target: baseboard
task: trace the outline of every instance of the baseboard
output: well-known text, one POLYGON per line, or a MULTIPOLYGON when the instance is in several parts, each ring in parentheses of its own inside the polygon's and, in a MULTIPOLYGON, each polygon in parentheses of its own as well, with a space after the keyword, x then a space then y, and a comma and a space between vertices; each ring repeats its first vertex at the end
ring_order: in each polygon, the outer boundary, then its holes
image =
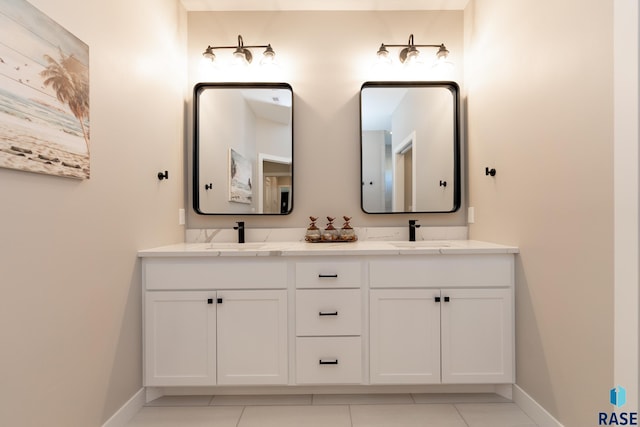
POLYGON ((565 427, 523 390, 517 385, 513 385, 513 400, 539 427, 565 427))
POLYGON ((142 408, 145 403, 145 389, 143 387, 137 392, 115 413, 101 426, 103 427, 125 427, 128 423, 142 408))

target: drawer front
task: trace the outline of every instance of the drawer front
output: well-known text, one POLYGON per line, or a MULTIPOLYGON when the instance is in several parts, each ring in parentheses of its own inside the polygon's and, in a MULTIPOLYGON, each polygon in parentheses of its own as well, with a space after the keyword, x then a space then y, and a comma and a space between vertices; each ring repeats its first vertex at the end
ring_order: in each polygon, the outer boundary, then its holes
POLYGON ((305 289, 296 291, 296 335, 301 336, 361 335, 361 291, 357 289, 317 290, 305 289))
POLYGON ((335 261, 333 262, 297 262, 295 268, 296 286, 299 288, 339 288, 360 287, 362 282, 362 271, 360 262, 345 262, 335 261))
POLYGON ((185 258, 157 259, 144 259, 143 264, 144 277, 146 289, 153 290, 176 290, 187 289, 191 290, 212 289, 283 289, 287 287, 287 267, 285 261, 249 261, 245 258, 233 259, 227 258, 223 261, 218 260, 185 258))
POLYGON ((513 286, 514 280, 514 256, 510 254, 472 254, 468 255, 439 255, 418 257, 401 256, 391 259, 371 261, 369 265, 370 282, 371 288, 416 287, 471 287, 475 286, 486 287, 502 287, 513 286))
POLYGON ((296 341, 296 371, 298 384, 360 384, 362 380, 362 366, 361 343, 360 337, 298 337, 296 341))

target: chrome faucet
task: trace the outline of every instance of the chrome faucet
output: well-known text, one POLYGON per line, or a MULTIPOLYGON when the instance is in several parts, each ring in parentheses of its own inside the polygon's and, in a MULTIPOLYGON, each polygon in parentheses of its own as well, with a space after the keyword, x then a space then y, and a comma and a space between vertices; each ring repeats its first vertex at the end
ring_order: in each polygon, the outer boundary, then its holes
POLYGON ((245 225, 243 221, 239 221, 238 223, 237 221, 237 226, 233 227, 234 230, 238 230, 238 243, 245 243, 245 232, 244 234, 245 228, 244 224, 245 225))
POLYGON ((413 242, 414 240, 415 242, 416 234, 416 228, 418 228, 421 226, 417 224, 416 225, 417 220, 409 220, 409 241, 413 242))

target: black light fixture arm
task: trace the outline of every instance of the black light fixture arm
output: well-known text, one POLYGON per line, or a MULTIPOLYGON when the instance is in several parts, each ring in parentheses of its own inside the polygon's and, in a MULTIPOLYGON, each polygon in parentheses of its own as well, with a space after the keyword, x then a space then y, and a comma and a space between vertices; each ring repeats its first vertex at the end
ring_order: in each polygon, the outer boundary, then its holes
POLYGON ((437 48, 444 47, 444 44, 415 44, 414 42, 414 38, 413 34, 411 34, 407 43, 405 44, 388 44, 382 43, 381 46, 388 47, 408 47, 412 46, 417 47, 432 47, 437 48))
POLYGON ((224 46, 213 46, 209 45, 206 50, 213 49, 223 49, 252 48, 268 48, 272 46, 270 44, 264 45, 251 45, 245 46, 241 35, 238 35, 238 44, 236 45, 224 46))

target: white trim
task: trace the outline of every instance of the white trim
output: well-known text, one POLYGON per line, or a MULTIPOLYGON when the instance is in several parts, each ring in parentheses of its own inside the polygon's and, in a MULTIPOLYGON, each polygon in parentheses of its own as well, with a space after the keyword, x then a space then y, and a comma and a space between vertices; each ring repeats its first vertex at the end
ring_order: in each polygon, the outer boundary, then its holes
POLYGON ((104 427, 126 427, 130 420, 141 410, 145 403, 145 389, 141 388, 117 411, 101 426, 104 427))
POLYGON ((638 112, 638 40, 639 12, 637 0, 614 0, 614 6, 614 175, 614 347, 613 386, 620 385, 627 389, 627 404, 624 411, 638 411, 639 388, 638 379, 638 362, 639 358, 638 341, 640 337, 638 312, 640 303, 638 289, 639 230, 638 225, 639 216, 638 201, 639 190, 638 179, 638 112))
POLYGON ((513 385, 509 384, 504 385, 486 384, 434 384, 412 385, 377 385, 361 384, 359 385, 323 385, 249 386, 181 386, 159 387, 147 387, 147 402, 163 396, 206 395, 273 395, 284 394, 288 395, 313 394, 379 394, 432 393, 436 394, 457 393, 473 394, 478 393, 496 393, 511 400, 508 389, 513 385))
POLYGON ((516 384, 513 384, 513 402, 539 426, 542 427, 565 427, 558 421, 529 395, 516 384))

